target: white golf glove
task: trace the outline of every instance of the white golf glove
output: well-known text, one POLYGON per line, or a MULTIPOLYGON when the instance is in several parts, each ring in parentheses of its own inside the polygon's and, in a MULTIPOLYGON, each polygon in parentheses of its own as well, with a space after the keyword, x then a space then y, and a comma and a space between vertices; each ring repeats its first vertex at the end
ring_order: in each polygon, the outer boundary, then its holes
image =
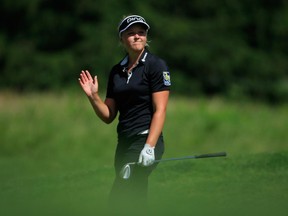
POLYGON ((143 166, 149 166, 153 164, 155 160, 154 149, 154 147, 152 147, 148 144, 145 144, 144 147, 141 152, 139 158, 138 163, 143 166))

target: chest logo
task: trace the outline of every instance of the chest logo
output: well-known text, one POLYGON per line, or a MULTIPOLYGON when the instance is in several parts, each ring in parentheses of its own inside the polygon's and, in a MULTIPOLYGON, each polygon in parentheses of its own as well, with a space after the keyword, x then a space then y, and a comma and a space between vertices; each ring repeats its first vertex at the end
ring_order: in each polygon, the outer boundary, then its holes
POLYGON ((163 73, 163 77, 164 85, 166 86, 170 86, 171 85, 170 74, 168 71, 164 71, 163 73))

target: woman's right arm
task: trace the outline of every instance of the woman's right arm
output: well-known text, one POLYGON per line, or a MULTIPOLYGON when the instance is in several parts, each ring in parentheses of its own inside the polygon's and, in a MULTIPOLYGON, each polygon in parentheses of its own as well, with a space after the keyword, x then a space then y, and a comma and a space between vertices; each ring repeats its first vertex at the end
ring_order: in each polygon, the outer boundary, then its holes
POLYGON ((117 114, 117 109, 116 104, 114 99, 110 98, 106 98, 105 102, 102 101, 98 93, 98 83, 97 76, 94 77, 94 80, 87 69, 86 71, 83 71, 83 69, 80 75, 79 82, 83 90, 87 96, 95 112, 100 119, 104 122, 108 124, 112 122, 115 118, 117 114))

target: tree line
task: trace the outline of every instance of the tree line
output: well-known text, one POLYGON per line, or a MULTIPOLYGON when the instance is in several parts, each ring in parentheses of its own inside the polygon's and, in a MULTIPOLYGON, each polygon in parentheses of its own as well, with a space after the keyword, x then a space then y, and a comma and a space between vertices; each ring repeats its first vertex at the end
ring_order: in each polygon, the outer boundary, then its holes
POLYGON ((148 37, 150 44, 149 49, 166 61, 170 69, 173 84, 172 91, 189 96, 206 95, 222 95, 234 98, 256 98, 264 101, 273 102, 288 101, 288 42, 288 5, 286 0, 217 0, 196 0, 192 1, 152 0, 141 1, 125 0, 121 1, 117 0, 98 1, 94 0, 63 0, 59 1, 47 0, 1 0, 0 17, 0 69, 1 73, 0 88, 5 89, 14 89, 20 91, 34 90, 41 91, 46 90, 61 89, 75 84, 79 73, 83 69, 89 69, 93 74, 97 74, 104 87, 111 67, 119 62, 125 53, 119 44, 117 32, 117 27, 123 15, 136 14, 142 15, 151 26, 148 37))

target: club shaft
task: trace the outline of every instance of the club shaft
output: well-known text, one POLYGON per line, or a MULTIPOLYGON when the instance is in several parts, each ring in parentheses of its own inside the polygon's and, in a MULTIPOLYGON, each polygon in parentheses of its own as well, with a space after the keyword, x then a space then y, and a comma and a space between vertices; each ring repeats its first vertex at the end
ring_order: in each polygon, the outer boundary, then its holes
POLYGON ((215 157, 225 157, 227 155, 226 152, 218 152, 218 153, 202 154, 201 155, 187 156, 176 158, 171 158, 156 160, 153 162, 156 163, 168 161, 174 161, 178 160, 195 159, 206 158, 215 157))

